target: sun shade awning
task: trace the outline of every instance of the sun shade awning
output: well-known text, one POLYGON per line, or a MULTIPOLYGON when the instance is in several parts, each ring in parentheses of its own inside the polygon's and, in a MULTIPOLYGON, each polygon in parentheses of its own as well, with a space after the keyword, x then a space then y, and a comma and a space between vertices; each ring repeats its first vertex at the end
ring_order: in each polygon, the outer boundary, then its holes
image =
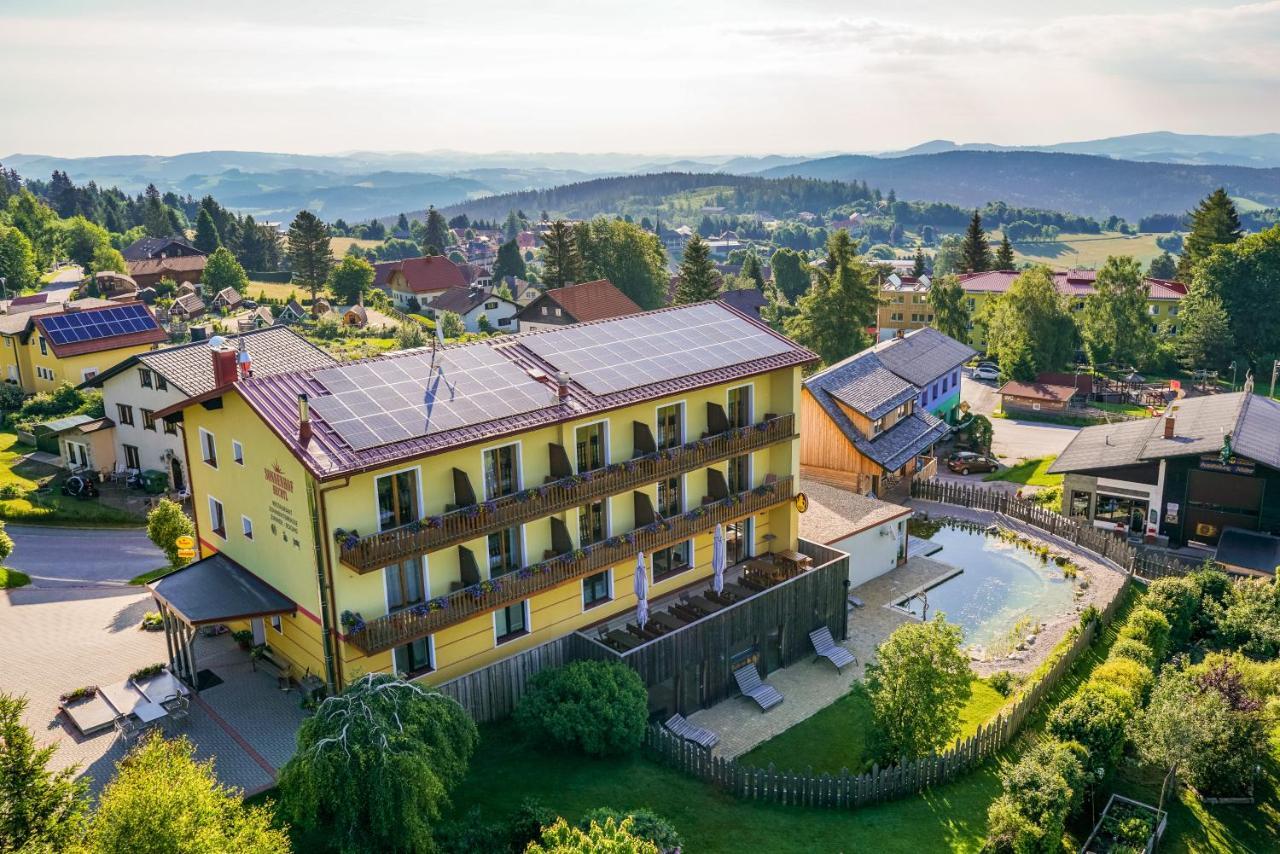
POLYGON ((1280 539, 1267 533, 1229 527, 1224 529, 1220 538, 1215 557, 1217 561, 1229 569, 1244 570, 1266 575, 1274 575, 1280 562, 1280 539))
POLYGON ((184 622, 192 626, 297 612, 297 604, 229 558, 219 553, 189 565, 147 585, 153 594, 184 622))

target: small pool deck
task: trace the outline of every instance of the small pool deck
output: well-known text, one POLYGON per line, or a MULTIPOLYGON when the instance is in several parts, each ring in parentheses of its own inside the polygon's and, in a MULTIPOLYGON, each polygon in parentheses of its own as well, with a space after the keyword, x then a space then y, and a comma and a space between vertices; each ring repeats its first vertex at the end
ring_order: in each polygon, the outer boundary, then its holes
POLYGON ((785 701, 768 712, 761 712, 754 702, 741 695, 690 715, 690 722, 715 732, 721 737, 713 755, 729 758, 737 757, 813 715, 846 694, 854 682, 863 678, 867 661, 873 658, 876 649, 898 626, 916 618, 890 606, 915 590, 932 585, 955 572, 955 568, 928 558, 915 557, 893 570, 850 591, 864 603, 864 607, 850 610, 848 614, 848 638, 841 644, 857 655, 858 662, 839 673, 827 659, 814 660, 809 658, 769 674, 766 680, 783 694, 785 701))

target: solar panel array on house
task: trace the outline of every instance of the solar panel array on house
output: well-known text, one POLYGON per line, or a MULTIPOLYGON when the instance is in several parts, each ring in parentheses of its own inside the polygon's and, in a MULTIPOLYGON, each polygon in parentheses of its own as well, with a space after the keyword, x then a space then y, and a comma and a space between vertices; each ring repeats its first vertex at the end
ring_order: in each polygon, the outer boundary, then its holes
POLYGON ((485 344, 439 350, 433 365, 431 352, 426 350, 404 357, 377 360, 318 371, 313 375, 331 394, 312 399, 312 410, 335 430, 352 449, 359 450, 521 414, 552 405, 556 393, 485 344))
POLYGON ((41 318, 40 322, 46 337, 56 345, 61 345, 84 342, 154 330, 160 328, 143 304, 127 304, 99 310, 87 310, 41 318))
POLYGON ((632 316, 583 326, 572 326, 528 336, 520 342, 557 369, 566 371, 593 394, 603 395, 790 352, 792 345, 762 329, 744 322, 741 317, 711 302, 671 311, 632 316))

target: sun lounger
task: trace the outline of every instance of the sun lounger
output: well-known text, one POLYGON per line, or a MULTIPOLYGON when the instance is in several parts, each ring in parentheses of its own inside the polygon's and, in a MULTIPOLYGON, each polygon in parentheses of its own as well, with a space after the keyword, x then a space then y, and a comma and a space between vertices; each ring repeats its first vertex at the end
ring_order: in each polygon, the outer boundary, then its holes
POLYGON ((865 603, 858 597, 852 594, 848 594, 847 600, 850 607, 855 608, 861 608, 865 607, 865 603))
POLYGON ((783 701, 783 695, 774 687, 766 684, 762 681, 754 664, 750 664, 734 671, 734 677, 743 695, 752 699, 760 706, 762 711, 767 711, 783 701))
POLYGON ((842 672, 843 666, 857 663, 856 657, 846 648, 836 644, 828 626, 822 626, 809 634, 817 656, 826 658, 837 667, 838 672, 842 672))
POLYGON ((712 749, 719 741, 718 735, 711 731, 692 724, 680 714, 675 714, 664 723, 664 727, 675 735, 685 740, 695 743, 708 750, 712 749))

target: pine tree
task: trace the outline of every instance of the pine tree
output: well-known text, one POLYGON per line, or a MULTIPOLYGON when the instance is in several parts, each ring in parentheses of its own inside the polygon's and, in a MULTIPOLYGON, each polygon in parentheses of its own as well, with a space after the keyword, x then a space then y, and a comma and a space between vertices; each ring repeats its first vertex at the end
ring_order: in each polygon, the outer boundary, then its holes
POLYGON ((573 228, 567 222, 558 219, 550 224, 549 230, 540 237, 544 244, 543 253, 543 281, 549 288, 556 288, 581 281, 583 265, 582 259, 578 251, 573 228))
POLYGON ((299 212, 291 224, 288 235, 288 259, 296 280, 310 289, 313 306, 317 297, 319 289, 325 282, 333 263, 328 229, 322 221, 309 211, 304 210, 299 212))
POLYGON ((444 216, 431 205, 427 212, 425 228, 423 234, 422 245, 423 255, 440 255, 448 245, 448 228, 444 216))
POLYGON ((798 313, 787 322, 787 334, 798 342, 816 352, 827 365, 833 364, 857 352, 867 341, 866 329, 875 322, 878 305, 878 278, 876 272, 857 255, 857 245, 846 230, 840 229, 830 236, 827 243, 828 255, 826 263, 814 268, 812 286, 797 302, 798 313))
POLYGON ((499 248, 492 272, 492 281, 501 283, 508 276, 522 279, 526 278, 526 266, 515 239, 502 244, 499 248))
POLYGON ((763 291, 765 284, 762 267, 759 257, 752 251, 746 257, 741 268, 740 275, 754 282, 757 289, 763 291))
POLYGON ((686 246, 678 272, 679 282, 675 298, 675 304, 684 304, 713 299, 718 295, 721 285, 719 275, 710 257, 709 245, 700 236, 695 234, 686 246))
POLYGON ((511 241, 516 239, 521 229, 521 221, 516 211, 510 210, 503 227, 506 240, 511 241))
POLYGON ((1165 280, 1172 280, 1177 274, 1177 261, 1169 252, 1165 251, 1159 256, 1153 259, 1150 264, 1147 273, 1147 277, 1165 280))
POLYGON ((912 271, 912 277, 918 279, 926 273, 926 259, 921 245, 917 244, 912 271))
POLYGON ((975 209, 961 246, 960 272, 967 273, 982 272, 991 269, 992 259, 989 245, 986 233, 983 229, 980 214, 975 209))
POLYGON ((222 245, 221 240, 213 219, 208 210, 202 207, 198 214, 195 238, 193 244, 195 248, 206 254, 210 254, 222 245))
POLYGON ((1012 270, 1016 269, 1016 265, 1013 248, 1007 236, 1003 236, 995 257, 995 264, 994 268, 998 270, 1012 270))
POLYGON ((266 238, 252 216, 248 215, 244 220, 239 250, 237 257, 246 270, 255 271, 264 271, 269 269, 266 264, 266 238))
POLYGON ((410 226, 409 221, 405 213, 401 212, 398 217, 395 228, 396 235, 402 237, 406 236, 410 234, 410 226))
POLYGON ((1215 247, 1233 243, 1239 240, 1243 234, 1237 211, 1230 197, 1223 188, 1218 188, 1199 204, 1191 214, 1191 228, 1185 240, 1177 271, 1180 279, 1189 281, 1195 264, 1207 257, 1215 247))

